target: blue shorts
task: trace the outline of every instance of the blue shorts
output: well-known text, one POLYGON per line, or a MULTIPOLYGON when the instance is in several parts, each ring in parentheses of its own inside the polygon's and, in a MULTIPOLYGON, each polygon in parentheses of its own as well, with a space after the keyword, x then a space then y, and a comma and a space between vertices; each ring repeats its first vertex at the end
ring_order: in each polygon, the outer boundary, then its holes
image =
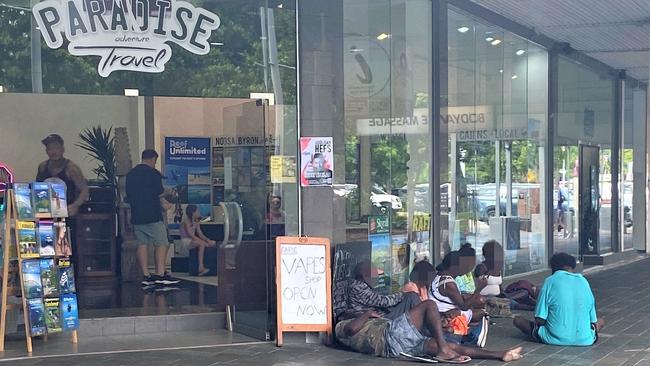
POLYGON ((134 225, 134 231, 139 245, 152 245, 156 246, 169 245, 166 226, 162 221, 157 222, 145 224, 140 224, 134 225))
POLYGON ((425 355, 425 345, 432 338, 422 335, 421 333, 412 323, 408 313, 405 313, 393 320, 388 328, 386 339, 386 343, 388 347, 388 352, 391 357, 400 357, 400 352, 404 352, 416 356, 425 355))

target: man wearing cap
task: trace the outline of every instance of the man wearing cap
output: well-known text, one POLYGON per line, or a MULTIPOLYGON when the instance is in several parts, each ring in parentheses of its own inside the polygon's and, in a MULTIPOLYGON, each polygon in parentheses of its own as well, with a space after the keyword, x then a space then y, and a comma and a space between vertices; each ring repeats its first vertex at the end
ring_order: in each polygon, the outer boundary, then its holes
POLYGON ((50 134, 41 141, 44 146, 49 159, 39 164, 36 179, 36 181, 44 181, 49 178, 58 178, 66 184, 66 194, 68 215, 71 217, 75 216, 80 206, 88 199, 89 193, 87 182, 79 166, 63 156, 65 150, 63 138, 57 134, 50 134))

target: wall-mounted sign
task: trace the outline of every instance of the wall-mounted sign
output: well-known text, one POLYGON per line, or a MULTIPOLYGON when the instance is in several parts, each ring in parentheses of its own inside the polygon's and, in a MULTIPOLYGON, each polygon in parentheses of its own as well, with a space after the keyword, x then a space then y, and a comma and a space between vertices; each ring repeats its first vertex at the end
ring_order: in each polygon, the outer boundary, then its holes
POLYGON ((276 155, 270 157, 270 165, 271 183, 296 183, 296 156, 286 156, 276 155))
POLYGON ((210 50, 209 38, 212 31, 219 27, 221 21, 217 15, 202 8, 197 8, 185 1, 167 0, 45 0, 33 6, 33 14, 46 43, 51 48, 55 49, 64 45, 64 38, 69 41, 68 50, 74 56, 101 56, 97 70, 102 77, 108 77, 113 71, 120 70, 155 73, 164 71, 165 63, 170 60, 172 53, 169 43, 175 43, 190 52, 201 55, 207 54, 210 50))
POLYGON ((301 186, 305 187, 312 186, 332 186, 334 165, 333 158, 333 141, 332 137, 300 137, 301 161, 301 186))
POLYGON ((211 168, 211 143, 210 138, 184 137, 165 137, 164 164, 165 186, 175 190, 178 197, 178 204, 184 211, 187 204, 193 204, 197 206, 202 216, 211 216, 211 195, 212 191, 211 168))

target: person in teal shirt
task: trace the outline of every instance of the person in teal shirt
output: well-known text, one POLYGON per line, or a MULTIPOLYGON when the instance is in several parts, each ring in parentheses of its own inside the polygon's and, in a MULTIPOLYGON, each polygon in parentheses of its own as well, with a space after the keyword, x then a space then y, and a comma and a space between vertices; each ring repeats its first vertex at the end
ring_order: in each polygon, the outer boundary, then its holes
POLYGON ((531 321, 521 316, 515 316, 514 325, 533 340, 538 342, 552 345, 573 346, 590 346, 596 342, 599 329, 604 325, 604 321, 597 318, 594 297, 588 282, 581 274, 575 273, 576 259, 567 253, 556 253, 551 259, 552 275, 546 279, 539 294, 535 311, 535 320, 531 321))

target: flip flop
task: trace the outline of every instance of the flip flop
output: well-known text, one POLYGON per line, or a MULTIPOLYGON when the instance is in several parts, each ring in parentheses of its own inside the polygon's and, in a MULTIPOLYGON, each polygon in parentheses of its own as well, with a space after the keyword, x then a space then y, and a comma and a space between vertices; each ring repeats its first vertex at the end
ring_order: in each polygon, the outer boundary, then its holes
POLYGON ((424 356, 417 356, 409 354, 404 352, 400 352, 400 356, 415 361, 427 363, 437 363, 460 364, 465 364, 470 362, 471 358, 468 356, 462 356, 462 355, 452 359, 443 359, 438 357, 426 355, 424 356))
POLYGON ((431 357, 432 360, 435 360, 441 363, 456 364, 465 364, 469 363, 472 359, 468 356, 461 355, 457 357, 452 359, 443 359, 438 357, 432 356, 431 357))
POLYGON ((428 356, 417 356, 409 354, 404 352, 400 352, 400 356, 401 356, 410 360, 415 361, 427 363, 438 363, 438 361, 433 359, 428 356))

